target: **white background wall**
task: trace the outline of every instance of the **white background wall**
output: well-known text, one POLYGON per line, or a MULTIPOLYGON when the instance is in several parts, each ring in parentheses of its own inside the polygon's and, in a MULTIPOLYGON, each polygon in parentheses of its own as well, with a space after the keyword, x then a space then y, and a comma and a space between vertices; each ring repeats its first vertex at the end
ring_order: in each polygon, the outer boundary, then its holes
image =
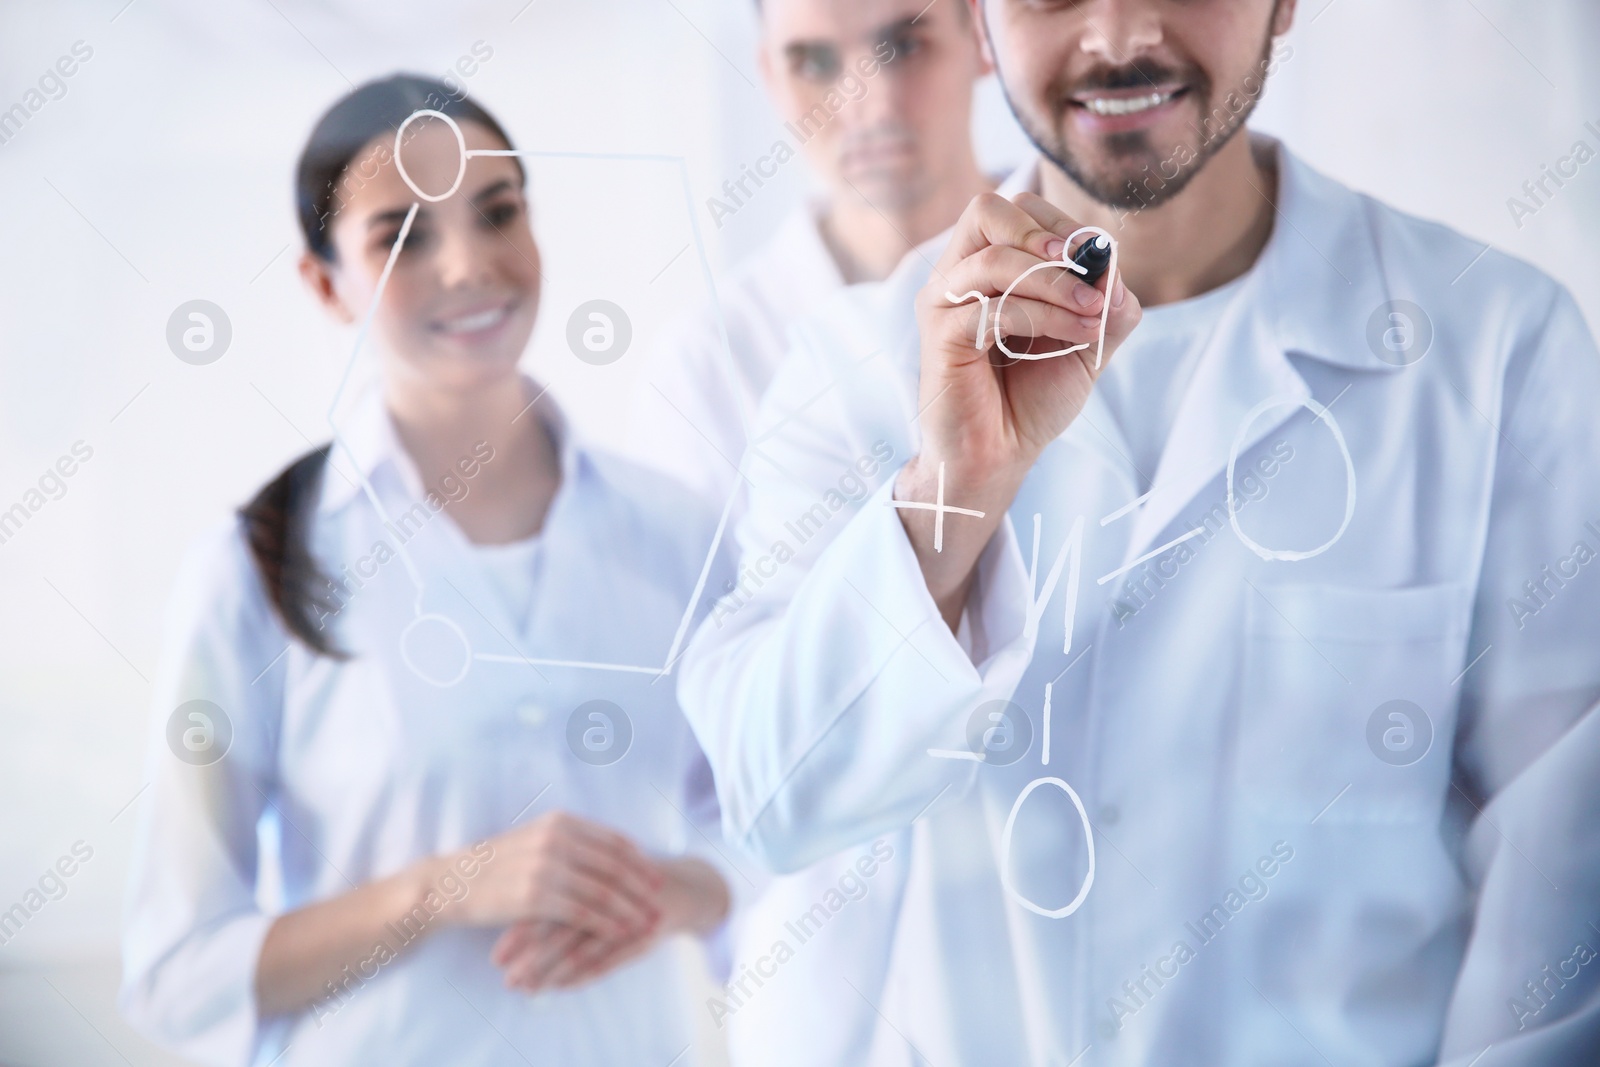
MULTIPOLYGON (((352 83, 399 68, 441 74, 480 40, 494 53, 466 83, 526 149, 682 155, 713 265, 721 269, 754 246, 806 188, 800 167, 789 168, 717 231, 703 200, 778 136, 752 61, 753 19, 747 0, 507 0, 467 3, 358 0, 99 0, 0 6, 0 111, 12 105, 79 39, 94 55, 0 152, 0 511, 10 506, 79 439, 95 454, 0 553, 0 911, 10 906, 78 839, 95 849, 63 899, 51 903, 0 952, 0 1064, 168 1063, 116 1021, 112 1002, 121 888, 142 781, 140 761, 162 601, 186 541, 326 433, 324 417, 352 337, 327 324, 298 288, 291 164, 315 116, 352 83), (171 310, 196 296, 221 304, 235 331, 229 353, 205 368, 178 362, 163 339, 171 310)), ((1310 0, 1258 119, 1322 169, 1394 203, 1532 259, 1572 287, 1593 322, 1600 322, 1600 159, 1590 163, 1544 208, 1515 227, 1505 201, 1582 138, 1600 150, 1600 86, 1593 58, 1600 41, 1600 7, 1588 2, 1310 0)), ((551 282, 529 364, 594 435, 614 435, 635 357, 673 308, 702 294, 689 228, 676 173, 664 165, 536 161, 532 168, 536 224, 551 282), (621 302, 635 322, 634 354, 607 369, 579 365, 560 345, 567 311, 595 295, 621 302)), ((985 166, 998 169, 1022 157, 1023 146, 993 86, 984 87, 978 134, 985 166)))

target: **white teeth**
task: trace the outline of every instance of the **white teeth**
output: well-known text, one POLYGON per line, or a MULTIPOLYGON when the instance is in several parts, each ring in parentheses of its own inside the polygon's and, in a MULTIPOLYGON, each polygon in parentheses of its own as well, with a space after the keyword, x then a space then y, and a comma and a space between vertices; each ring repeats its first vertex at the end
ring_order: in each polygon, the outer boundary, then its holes
POLYGON ((505 317, 507 312, 503 306, 455 319, 443 321, 439 325, 440 330, 447 333, 462 333, 479 331, 498 325, 505 317))
POLYGON ((1154 92, 1143 96, 1128 98, 1110 98, 1092 97, 1081 101, 1088 109, 1098 115, 1107 116, 1114 116, 1140 112, 1159 105, 1172 98, 1173 93, 1154 92))

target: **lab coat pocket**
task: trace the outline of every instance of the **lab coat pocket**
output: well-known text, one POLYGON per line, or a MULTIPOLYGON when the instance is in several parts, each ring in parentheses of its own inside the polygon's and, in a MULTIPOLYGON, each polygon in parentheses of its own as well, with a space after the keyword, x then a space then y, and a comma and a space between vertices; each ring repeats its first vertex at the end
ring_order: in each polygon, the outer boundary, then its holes
POLYGON ((1312 585, 1260 585, 1248 591, 1233 778, 1242 812, 1264 821, 1301 823, 1432 822, 1439 818, 1448 786, 1459 689, 1455 686, 1470 621, 1471 593, 1465 585, 1454 583, 1389 589, 1312 585))

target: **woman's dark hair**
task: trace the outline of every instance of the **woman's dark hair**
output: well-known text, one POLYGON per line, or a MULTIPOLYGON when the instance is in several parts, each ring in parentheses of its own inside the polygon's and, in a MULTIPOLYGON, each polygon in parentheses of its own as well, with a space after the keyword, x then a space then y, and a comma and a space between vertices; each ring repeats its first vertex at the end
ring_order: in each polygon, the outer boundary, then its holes
POLYGON ((338 192, 341 180, 349 173, 352 182, 370 179, 378 167, 394 158, 393 136, 409 116, 419 110, 434 110, 459 121, 471 121, 488 129, 510 149, 513 143, 496 120, 470 98, 438 81, 400 73, 362 85, 341 99, 320 118, 302 151, 296 171, 295 189, 298 220, 310 252, 330 262, 334 256, 328 229, 342 202, 338 192))
MULTIPOLYGON (((309 251, 327 262, 335 259, 328 228, 342 205, 339 187, 371 178, 394 154, 394 136, 410 115, 419 110, 434 110, 459 121, 471 121, 488 129, 509 148, 514 147, 501 126, 488 112, 459 92, 434 79, 398 74, 362 85, 338 101, 319 119, 302 151, 294 176, 298 220, 309 251)), ((238 513, 246 540, 269 599, 288 631, 318 653, 345 659, 322 622, 340 607, 332 582, 320 573, 310 546, 310 529, 330 446, 325 445, 298 458, 258 492, 238 513)))
POLYGON ((318 653, 340 659, 346 658, 323 625, 323 620, 336 613, 341 605, 332 595, 333 583, 320 572, 310 547, 310 525, 331 445, 325 445, 298 458, 266 485, 238 512, 246 541, 270 601, 288 631, 318 653))

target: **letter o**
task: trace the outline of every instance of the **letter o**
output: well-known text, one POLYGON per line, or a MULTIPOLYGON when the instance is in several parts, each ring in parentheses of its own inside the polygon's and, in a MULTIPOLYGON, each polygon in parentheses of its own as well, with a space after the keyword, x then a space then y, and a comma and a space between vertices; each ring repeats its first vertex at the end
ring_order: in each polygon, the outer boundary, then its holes
POLYGON ((1231 445, 1226 474, 1227 503, 1230 526, 1241 542, 1263 560, 1297 561, 1317 556, 1331 548, 1344 534, 1352 519, 1356 501, 1356 480, 1352 457, 1343 434, 1330 411, 1310 397, 1278 396, 1264 400, 1243 417, 1231 445), (1320 546, 1309 550, 1276 550, 1264 547, 1245 535, 1237 520, 1238 504, 1234 489, 1234 474, 1238 456, 1250 427, 1266 410, 1287 405, 1304 406, 1326 422, 1341 452, 1346 472, 1346 499, 1342 522, 1332 537, 1320 546))
POLYGON ((1068 783, 1057 777, 1042 777, 1032 781, 1020 792, 1006 820, 1001 841, 1000 871, 1003 888, 1012 900, 1030 911, 1048 918, 1062 918, 1072 914, 1083 904, 1093 883, 1095 872, 1095 855, 1092 827, 1081 799, 1068 783), (1076 808, 1084 828, 1088 858, 1088 870, 1076 895, 1066 906, 1055 909, 1046 909, 1022 896, 1012 884, 1009 862, 1015 822, 1022 805, 1034 789, 1045 784, 1054 785, 1066 793, 1076 808))
POLYGON ((434 202, 442 201, 455 194, 463 182, 468 158, 463 132, 454 119, 440 111, 426 108, 412 112, 396 131, 394 153, 395 160, 399 174, 413 193, 425 201, 434 202), (458 144, 459 154, 458 172, 454 181, 445 193, 435 196, 422 191, 412 180, 404 166, 401 150, 402 139, 405 131, 412 122, 423 116, 435 117, 444 121, 452 131, 458 144))
POLYGON ((470 670, 474 657, 472 646, 464 630, 452 618, 436 613, 422 613, 413 618, 402 631, 399 640, 399 649, 402 662, 418 677, 437 688, 451 688, 464 679, 470 670), (443 632, 459 643, 462 656, 460 666, 451 674, 431 673, 420 665, 413 656, 409 642, 423 624, 435 625, 443 628, 443 632))

